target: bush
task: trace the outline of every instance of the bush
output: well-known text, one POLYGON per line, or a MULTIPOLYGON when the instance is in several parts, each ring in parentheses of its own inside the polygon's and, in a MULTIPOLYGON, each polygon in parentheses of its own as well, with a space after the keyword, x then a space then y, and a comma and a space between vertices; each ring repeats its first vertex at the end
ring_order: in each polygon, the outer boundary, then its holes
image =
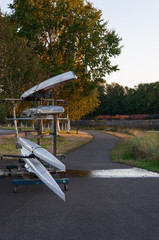
POLYGON ((135 137, 128 143, 127 148, 125 152, 123 157, 126 159, 130 158, 137 159, 146 159, 155 160, 159 160, 159 133, 152 133, 148 132, 136 137, 135 137))

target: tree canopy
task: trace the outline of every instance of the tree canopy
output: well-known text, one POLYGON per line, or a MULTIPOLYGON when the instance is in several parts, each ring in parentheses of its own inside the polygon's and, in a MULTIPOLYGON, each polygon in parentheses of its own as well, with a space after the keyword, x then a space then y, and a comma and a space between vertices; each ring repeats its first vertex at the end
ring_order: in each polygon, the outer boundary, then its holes
POLYGON ((103 81, 105 75, 118 70, 118 66, 111 63, 112 58, 118 56, 121 52, 121 47, 120 45, 121 39, 114 30, 107 29, 107 22, 102 21, 102 12, 94 7, 89 1, 83 0, 77 0, 73 1, 69 0, 14 0, 10 6, 12 12, 8 18, 12 22, 12 26, 7 23, 7 28, 5 29, 5 23, 2 24, 1 31, 4 31, 4 35, 0 40, 2 43, 2 60, 1 80, 6 95, 15 96, 25 90, 44 80, 44 76, 51 77, 67 71, 74 71, 77 76, 77 80, 72 83, 66 85, 60 95, 67 100, 67 107, 73 119, 78 119, 96 108, 99 104, 98 95, 96 89, 103 81), (72 112, 76 110, 76 117, 72 112), (79 112, 79 105, 81 109, 79 112), (8 73, 6 69, 9 69, 8 73))
POLYGON ((117 71, 118 67, 112 65, 111 58, 118 56, 121 52, 121 48, 120 43, 121 39, 114 31, 107 28, 107 22, 102 21, 102 12, 93 7, 93 6, 89 1, 81 0, 27 0, 14 1, 10 6, 12 10, 11 19, 17 28, 17 32, 18 36, 27 38, 29 42, 34 43, 34 51, 39 54, 44 68, 48 70, 48 76, 51 77, 70 70, 74 71, 77 76, 77 80, 72 83, 65 86, 61 95, 67 100, 69 112, 72 117, 75 118, 71 112, 77 110, 81 106, 81 111, 76 111, 76 118, 78 119, 89 112, 94 110, 99 104, 96 92, 99 83, 103 82, 103 78, 105 74, 109 74, 114 71, 117 71))
MULTIPOLYGON (((119 55, 121 51, 120 42, 121 40, 114 30, 107 30, 107 22, 102 21, 102 12, 93 7, 90 2, 82 0, 33 0, 22 0, 20 1, 15 1, 11 6, 13 12, 11 16, 12 21, 17 24, 18 35, 23 36, 35 43, 35 51, 39 53, 43 62, 48 69, 50 76, 53 76, 66 71, 70 70, 74 71, 80 80, 80 84, 84 86, 84 90, 86 94, 97 87, 98 83, 105 75, 117 70, 117 66, 113 66, 111 63, 111 58, 119 55)), ((79 86, 79 80, 75 83, 79 86)))
POLYGON ((123 115, 128 114, 158 114, 159 112, 159 82, 155 82, 157 83, 141 84, 140 84, 134 88, 132 88, 124 87, 116 83, 108 84, 107 83, 105 87, 101 87, 98 89, 100 102, 101 102, 94 115, 100 115, 98 114, 107 115, 114 115, 119 114, 123 115))
POLYGON ((83 117, 89 113, 91 113, 99 106, 100 102, 98 96, 99 96, 97 91, 95 89, 92 93, 92 94, 87 96, 83 95, 82 91, 84 90, 80 89, 77 91, 73 91, 71 95, 70 96, 68 91, 64 91, 61 93, 61 97, 66 100, 67 104, 67 105, 66 109, 69 114, 70 119, 74 121, 76 120, 80 120, 83 117))
POLYGON ((19 97, 22 93, 24 91, 38 82, 39 78, 42 79, 44 76, 44 72, 41 67, 40 58, 38 55, 33 52, 33 48, 34 48, 33 44, 28 44, 28 39, 19 37, 15 33, 15 29, 13 25, 10 24, 8 17, 0 15, 0 60, 1 58, 0 65, 0 85, 2 90, 1 97, 8 97, 15 98, 19 97))

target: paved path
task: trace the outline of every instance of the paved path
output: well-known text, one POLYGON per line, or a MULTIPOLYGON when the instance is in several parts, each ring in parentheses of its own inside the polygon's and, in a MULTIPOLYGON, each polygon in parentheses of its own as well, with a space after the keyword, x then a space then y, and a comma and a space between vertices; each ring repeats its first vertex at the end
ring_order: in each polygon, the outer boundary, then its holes
POLYGON ((67 161, 66 163, 67 169, 73 169, 88 170, 107 169, 124 168, 128 168, 128 166, 126 165, 114 163, 111 161, 109 156, 110 154, 110 150, 113 149, 120 139, 117 137, 109 134, 101 133, 103 132, 88 131, 93 137, 93 141, 92 141, 85 145, 67 154, 67 161))
POLYGON ((8 135, 16 133, 15 132, 15 130, 11 130, 1 129, 0 127, 0 135, 8 135))
MULTIPOLYGON (((69 190, 66 194, 66 203, 61 200, 44 185, 24 186, 19 187, 19 191, 15 194, 12 193, 11 177, 0 181, 0 240, 65 240, 159 240, 159 178, 91 178, 73 177, 69 186, 69 190)), ((117 142, 118 138, 102 133, 92 133, 95 139, 90 143, 81 148, 67 154, 66 166, 76 170, 76 163, 78 169, 89 169, 118 168, 128 168, 127 166, 111 163, 107 146, 110 150, 117 142), (83 157, 87 154, 87 158, 83 157)))

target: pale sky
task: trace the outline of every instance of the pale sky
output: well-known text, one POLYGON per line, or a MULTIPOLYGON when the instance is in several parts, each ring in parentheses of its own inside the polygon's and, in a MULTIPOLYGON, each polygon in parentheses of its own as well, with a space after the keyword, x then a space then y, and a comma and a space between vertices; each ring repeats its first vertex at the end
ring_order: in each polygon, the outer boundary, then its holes
MULTIPOLYGON (((107 83, 116 82, 120 84, 120 85, 132 87, 141 83, 147 83, 159 81, 159 14, 159 0, 90 0, 93 4, 95 8, 102 10, 103 16, 104 21, 108 21, 108 29, 115 29, 117 34, 122 38, 122 45, 124 46, 121 55, 112 62, 119 65, 120 71, 113 73, 109 76, 106 76, 107 83)), ((7 4, 12 3, 12 0, 0 0, 0 7, 3 13, 10 10, 7 8, 7 4)))

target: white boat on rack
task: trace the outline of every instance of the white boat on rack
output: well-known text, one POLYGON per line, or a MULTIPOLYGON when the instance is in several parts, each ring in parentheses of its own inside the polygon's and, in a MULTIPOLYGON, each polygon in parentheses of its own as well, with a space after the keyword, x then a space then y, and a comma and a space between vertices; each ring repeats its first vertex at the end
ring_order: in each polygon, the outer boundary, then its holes
POLYGON ((23 110, 24 111, 20 114, 24 115, 28 116, 28 117, 40 115, 52 115, 60 113, 64 113, 64 108, 60 106, 49 105, 47 106, 40 106, 32 108, 30 108, 23 110))
MULTIPOLYGON (((27 170, 31 172, 32 172, 38 176, 41 181, 45 184, 54 192, 61 198, 65 201, 65 195, 59 186, 51 175, 43 165, 42 163, 35 158, 23 158, 27 166, 26 167, 27 170)), ((20 151, 21 151, 22 156, 28 156, 32 153, 26 149, 23 146, 20 151)))
POLYGON ((27 139, 26 139, 19 137, 18 139, 18 143, 23 147, 27 149, 30 153, 31 154, 36 155, 34 156, 44 161, 61 170, 62 171, 66 171, 66 168, 64 164, 60 161, 53 155, 50 152, 43 148, 39 145, 27 139))
POLYGON ((21 99, 27 99, 36 97, 37 94, 43 94, 53 89, 54 89, 59 86, 68 82, 69 81, 77 78, 74 72, 70 71, 65 73, 64 73, 51 78, 40 83, 30 89, 26 91, 21 95, 21 99))

